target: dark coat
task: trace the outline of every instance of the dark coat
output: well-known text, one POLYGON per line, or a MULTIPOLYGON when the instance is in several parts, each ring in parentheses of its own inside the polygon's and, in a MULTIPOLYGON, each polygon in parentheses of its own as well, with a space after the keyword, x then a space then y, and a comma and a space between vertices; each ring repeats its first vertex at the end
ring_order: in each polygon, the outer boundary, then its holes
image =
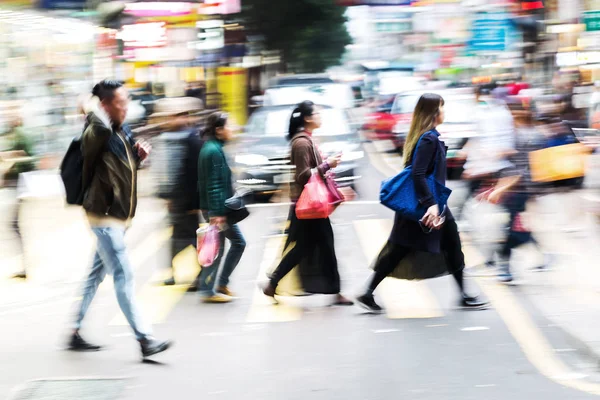
MULTIPOLYGON (((426 178, 434 172, 434 167, 437 161, 436 179, 438 182, 445 185, 446 179, 446 152, 447 148, 443 142, 439 140, 439 133, 434 129, 424 134, 413 154, 413 162, 412 174, 415 185, 415 189, 419 198, 419 202, 427 208, 435 204, 434 198, 427 185, 426 178)), ((389 241, 416 250, 434 253, 440 253, 441 231, 434 231, 428 234, 423 232, 418 222, 406 219, 396 213, 394 224, 389 241)), ((447 209, 447 218, 452 218, 451 212, 447 209)))
POLYGON ((134 149, 135 142, 126 124, 116 130, 110 123, 107 116, 100 109, 88 114, 82 142, 82 151, 84 159, 83 172, 83 187, 88 188, 84 196, 83 207, 87 212, 102 217, 107 216, 122 220, 127 220, 134 217, 137 204, 137 171, 140 161, 137 153, 134 149))

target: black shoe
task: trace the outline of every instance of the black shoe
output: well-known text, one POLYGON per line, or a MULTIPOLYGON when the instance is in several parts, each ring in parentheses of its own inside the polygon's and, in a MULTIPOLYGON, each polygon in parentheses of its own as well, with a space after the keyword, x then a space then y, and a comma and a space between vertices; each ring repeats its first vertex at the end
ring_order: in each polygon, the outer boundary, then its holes
POLYGON ((364 295, 357 297, 356 302, 357 300, 358 305, 364 309, 372 313, 382 313, 383 309, 375 302, 374 297, 373 295, 365 294, 364 295))
POLYGON ((489 302, 482 300, 478 297, 473 297, 467 296, 462 298, 460 302, 460 307, 467 309, 479 310, 486 309, 489 304, 489 302))
POLYGON ((100 346, 91 344, 84 340, 78 333, 74 333, 71 338, 68 345, 68 350, 75 351, 98 351, 103 348, 100 346))
POLYGON ((144 358, 160 353, 168 349, 172 344, 169 340, 163 341, 158 340, 152 337, 147 337, 147 338, 139 341, 140 343, 142 354, 144 358))
POLYGON ((198 284, 194 283, 195 284, 190 285, 186 291, 188 293, 194 293, 198 292, 199 289, 198 284))
POLYGON ((355 303, 354 302, 340 294, 338 294, 334 303, 333 304, 333 305, 344 306, 351 306, 355 303))
POLYGON ((175 285, 175 280, 174 278, 170 278, 166 280, 163 283, 164 286, 171 286, 175 285))
POLYGON ((18 272, 20 273, 13 274, 11 278, 14 279, 20 279, 25 280, 27 279, 27 275, 26 272, 18 272))

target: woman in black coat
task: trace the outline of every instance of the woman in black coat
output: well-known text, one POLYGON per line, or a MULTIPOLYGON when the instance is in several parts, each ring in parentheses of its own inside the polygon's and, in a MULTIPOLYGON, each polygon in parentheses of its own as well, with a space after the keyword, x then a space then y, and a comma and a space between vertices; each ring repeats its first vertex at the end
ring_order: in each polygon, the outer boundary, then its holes
POLYGON ((394 272, 394 277, 405 279, 428 279, 452 273, 462 294, 461 306, 469 308, 482 308, 486 303, 465 293, 463 276, 464 262, 460 238, 455 220, 448 209, 440 210, 427 184, 426 177, 434 173, 438 183, 445 184, 446 176, 446 148, 435 128, 444 121, 444 101, 438 94, 423 94, 419 100, 414 111, 410 129, 404 148, 404 161, 405 167, 412 164, 412 175, 419 202, 428 210, 420 222, 407 219, 396 213, 394 225, 388 241, 380 253, 376 261, 373 274, 368 283, 367 291, 356 299, 359 305, 371 312, 381 312, 382 308, 374 300, 373 292, 383 279, 394 272))

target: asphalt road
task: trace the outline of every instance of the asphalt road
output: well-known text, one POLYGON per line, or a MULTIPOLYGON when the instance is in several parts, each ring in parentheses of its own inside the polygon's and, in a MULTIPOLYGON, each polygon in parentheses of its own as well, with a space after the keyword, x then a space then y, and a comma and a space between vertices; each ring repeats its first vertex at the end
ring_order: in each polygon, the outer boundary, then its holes
MULTIPOLYGON (((456 308, 458 295, 454 282, 448 277, 422 282, 405 282, 387 279, 376 294, 386 308, 386 314, 376 316, 363 314, 357 307, 327 307, 327 297, 282 298, 280 306, 269 305, 255 285, 276 262, 282 243, 287 207, 275 204, 253 208, 250 218, 240 225, 249 245, 230 285, 239 298, 227 305, 202 305, 196 295, 184 293, 185 285, 168 288, 155 285, 168 262, 168 233, 161 218, 148 217, 165 215, 158 202, 148 203, 140 215, 152 222, 140 222, 132 228, 130 246, 138 283, 137 296, 158 337, 170 337, 177 343, 173 349, 143 364, 129 328, 122 323, 110 282, 104 282, 85 322, 84 337, 107 346, 105 352, 78 354, 62 351, 78 292, 78 282, 71 281, 50 295, 42 284, 28 283, 5 285, 12 290, 12 302, 0 306, 0 399, 34 379, 43 380, 37 395, 58 389, 50 384, 64 384, 61 399, 161 399, 178 397, 208 399, 316 399, 373 400, 394 398, 407 399, 587 399, 600 392, 594 366, 576 351, 562 332, 549 324, 523 297, 488 278, 473 278, 468 287, 490 298, 493 306, 485 311, 462 311, 456 308)), ((370 156, 364 159, 356 202, 341 206, 332 217, 344 294, 352 296, 361 291, 370 272, 369 265, 390 232, 392 213, 376 203, 380 181, 392 172, 398 161, 367 146, 370 156)), ((192 252, 179 259, 177 276, 181 282, 195 275, 192 252)), ((467 265, 478 263, 478 250, 466 243, 467 265)), ((80 279, 88 266, 82 264, 75 276, 80 279)), ((72 237, 73 246, 79 246, 78 238, 72 237)))

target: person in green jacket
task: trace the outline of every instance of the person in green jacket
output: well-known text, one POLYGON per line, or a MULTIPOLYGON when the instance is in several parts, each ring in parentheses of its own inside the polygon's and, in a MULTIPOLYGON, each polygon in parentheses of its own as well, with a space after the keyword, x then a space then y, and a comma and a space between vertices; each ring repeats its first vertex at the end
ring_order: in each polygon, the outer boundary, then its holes
POLYGON ((232 180, 232 174, 227 162, 223 148, 224 144, 232 138, 233 134, 228 125, 228 114, 220 112, 216 112, 208 116, 203 134, 204 143, 201 150, 198 163, 198 176, 199 200, 204 219, 209 221, 211 225, 217 225, 221 228, 219 253, 217 258, 211 266, 202 268, 199 280, 199 291, 206 303, 226 303, 231 301, 235 295, 228 288, 230 276, 238 264, 244 251, 246 244, 245 240, 237 224, 228 225, 226 219, 226 212, 225 201, 234 195, 232 180), (217 275, 224 252, 225 238, 229 240, 231 246, 223 265, 217 282, 217 275))

